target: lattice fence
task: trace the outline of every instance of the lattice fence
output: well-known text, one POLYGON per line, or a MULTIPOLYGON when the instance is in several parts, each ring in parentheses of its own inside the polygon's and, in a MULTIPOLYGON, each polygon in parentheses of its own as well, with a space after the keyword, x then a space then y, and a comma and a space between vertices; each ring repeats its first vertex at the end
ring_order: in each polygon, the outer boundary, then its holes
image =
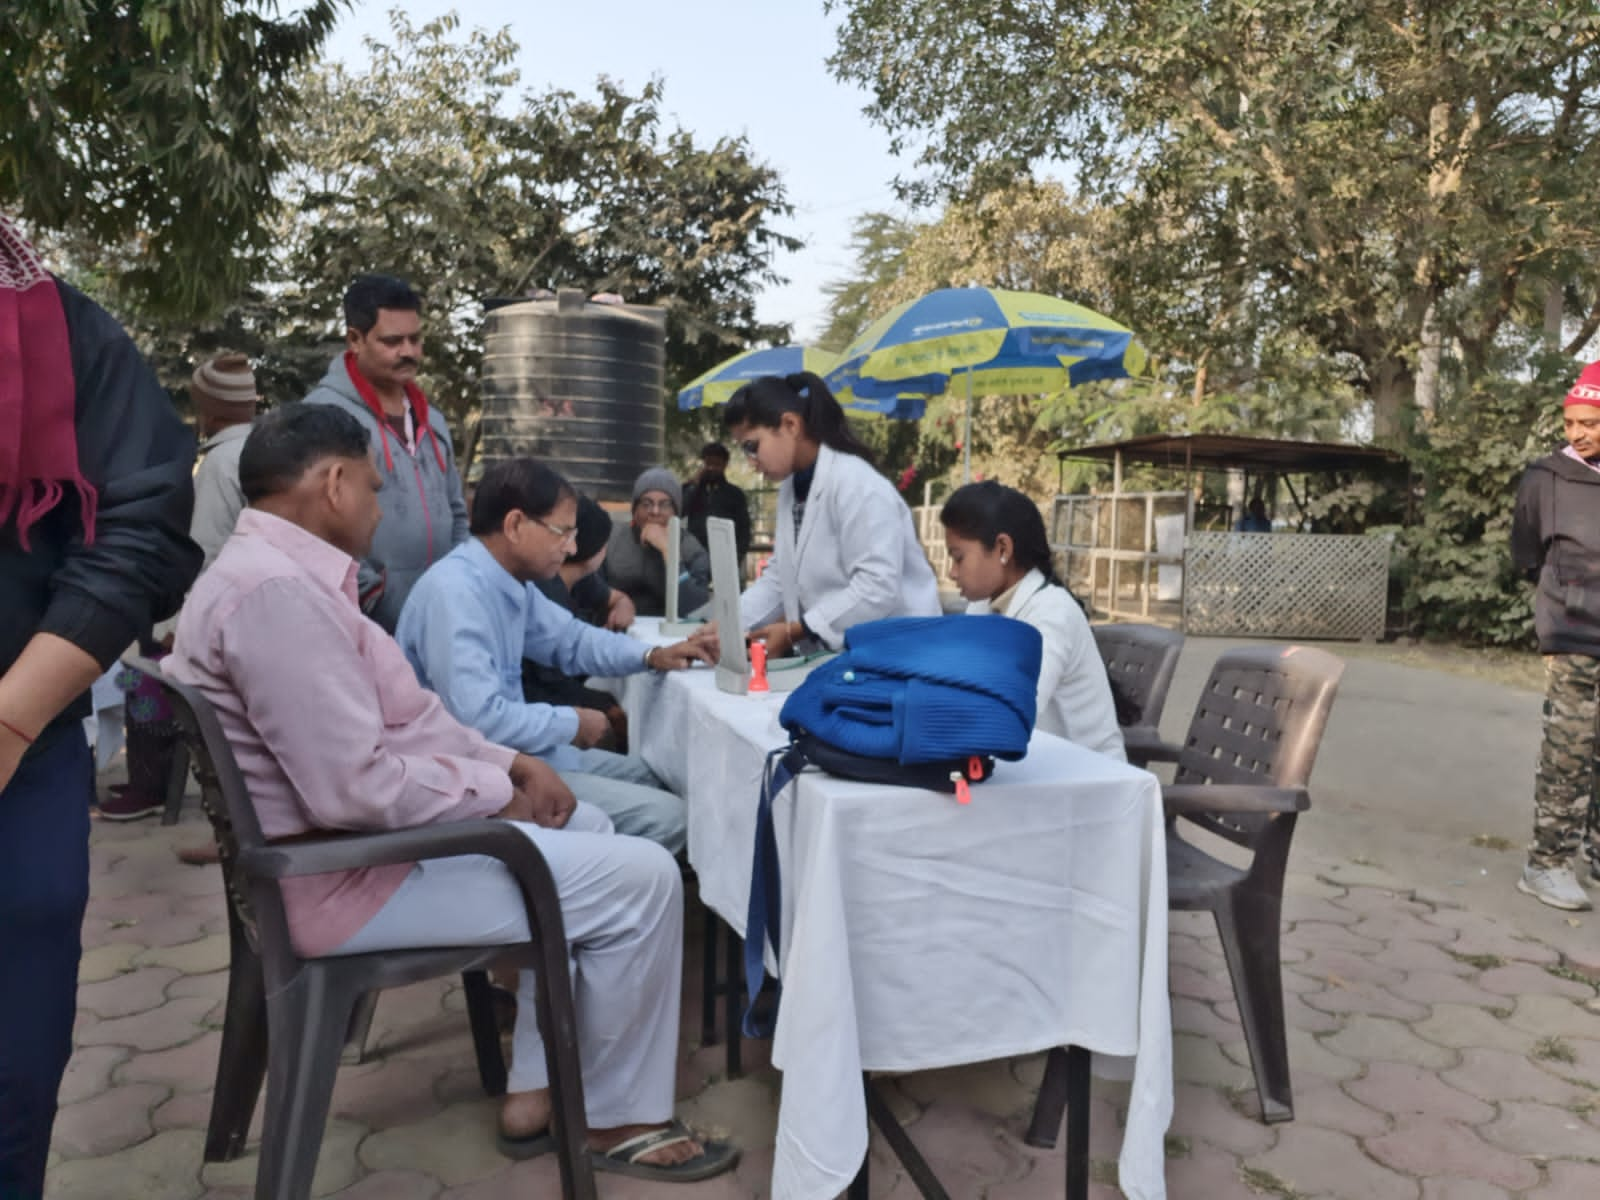
POLYGON ((1379 537, 1272 533, 1190 533, 1184 555, 1184 628, 1189 634, 1270 637, 1294 637, 1355 640, 1381 637, 1384 631, 1388 585, 1389 542, 1379 537))

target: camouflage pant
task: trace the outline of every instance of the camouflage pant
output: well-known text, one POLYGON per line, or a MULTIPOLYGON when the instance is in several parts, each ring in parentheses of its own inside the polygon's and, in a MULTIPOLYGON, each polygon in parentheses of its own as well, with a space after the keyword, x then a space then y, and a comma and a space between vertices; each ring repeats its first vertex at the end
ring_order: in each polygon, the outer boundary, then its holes
POLYGON ((1543 736, 1535 785, 1535 830, 1528 860, 1539 866, 1564 865, 1586 839, 1589 863, 1600 866, 1600 798, 1596 792, 1597 760, 1600 756, 1600 658, 1574 654, 1545 655, 1547 686, 1543 720, 1543 736))

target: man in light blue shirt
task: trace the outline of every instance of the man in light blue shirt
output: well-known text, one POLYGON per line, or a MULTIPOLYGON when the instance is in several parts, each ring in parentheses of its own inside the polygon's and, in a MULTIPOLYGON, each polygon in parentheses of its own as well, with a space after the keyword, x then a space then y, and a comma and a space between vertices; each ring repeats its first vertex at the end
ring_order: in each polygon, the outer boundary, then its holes
POLYGON ((677 854, 686 841, 684 800, 664 789, 642 761, 593 748, 609 727, 606 715, 598 710, 524 702, 521 664, 524 657, 571 675, 619 675, 687 667, 708 653, 687 641, 665 647, 648 647, 630 637, 586 624, 543 595, 532 582, 556 575, 576 537, 576 493, 558 473, 530 458, 496 462, 486 470, 472 502, 469 539, 430 567, 414 586, 401 613, 395 636, 424 686, 437 693, 450 713, 492 742, 544 759, 558 770, 578 800, 592 804, 609 814, 618 832, 649 838, 677 854))

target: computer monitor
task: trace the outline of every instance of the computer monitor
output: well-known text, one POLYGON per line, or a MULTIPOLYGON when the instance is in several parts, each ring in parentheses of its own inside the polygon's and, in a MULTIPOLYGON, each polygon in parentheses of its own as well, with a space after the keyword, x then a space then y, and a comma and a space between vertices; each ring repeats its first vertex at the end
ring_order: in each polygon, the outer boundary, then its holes
POLYGON ((749 686, 749 664, 739 609, 740 581, 734 522, 725 518, 710 517, 707 521, 707 535, 713 585, 712 614, 717 626, 719 645, 719 659, 716 671, 717 686, 724 692, 747 694, 749 686))

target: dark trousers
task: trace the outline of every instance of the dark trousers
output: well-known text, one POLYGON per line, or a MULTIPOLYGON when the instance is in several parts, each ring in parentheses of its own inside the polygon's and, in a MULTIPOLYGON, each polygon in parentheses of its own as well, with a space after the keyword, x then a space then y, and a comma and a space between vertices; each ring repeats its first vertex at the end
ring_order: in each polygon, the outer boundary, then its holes
POLYGON ((92 763, 81 727, 56 730, 22 765, 0 795, 0 1200, 35 1200, 41 1195, 58 1090, 70 1056, 82 926, 88 894, 88 834, 93 782, 92 763))

